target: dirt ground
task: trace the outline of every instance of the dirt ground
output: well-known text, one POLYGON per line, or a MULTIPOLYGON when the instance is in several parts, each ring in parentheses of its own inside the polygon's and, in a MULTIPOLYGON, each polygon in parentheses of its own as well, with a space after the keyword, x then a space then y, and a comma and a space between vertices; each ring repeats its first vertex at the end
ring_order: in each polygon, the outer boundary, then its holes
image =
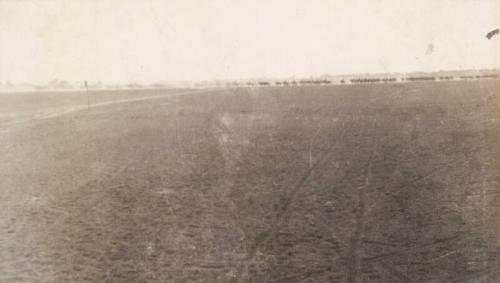
POLYGON ((0 138, 0 282, 500 282, 500 106, 499 81, 476 81, 365 85, 282 87, 185 91, 185 95, 170 91, 107 93, 93 93, 93 106, 87 109, 84 93, 0 95, 0 138))

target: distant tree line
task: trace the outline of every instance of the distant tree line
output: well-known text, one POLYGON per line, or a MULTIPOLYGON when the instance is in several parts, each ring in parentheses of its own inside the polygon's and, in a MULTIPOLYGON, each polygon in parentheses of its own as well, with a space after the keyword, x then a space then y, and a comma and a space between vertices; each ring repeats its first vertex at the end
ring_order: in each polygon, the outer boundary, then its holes
MULTIPOLYGON (((350 82, 354 84, 359 83, 385 83, 396 82, 398 78, 394 77, 385 77, 383 78, 360 78, 350 79, 350 82)), ((341 84, 345 83, 345 81, 343 80, 341 80, 341 84)))
POLYGON ((498 78, 498 75, 496 74, 489 74, 485 75, 479 75, 475 77, 479 79, 481 78, 496 79, 498 78))
POLYGON ((388 77, 390 78, 383 78, 381 79, 383 83, 384 82, 393 82, 397 81, 397 78, 393 77, 388 77))
POLYGON ((333 83, 331 81, 326 79, 316 80, 310 79, 312 80, 303 80, 295 81, 297 80, 289 81, 278 81, 274 82, 275 85, 280 86, 299 85, 297 84, 304 85, 316 85, 325 84, 329 84, 333 83))
POLYGON ((455 78, 452 76, 439 76, 439 80, 452 80, 455 78))
POLYGON ((379 78, 358 78, 356 79, 350 79, 351 83, 377 83, 381 81, 381 79, 379 78))
POLYGON ((476 76, 469 75, 464 75, 459 77, 461 78, 459 79, 467 80, 476 78, 474 77, 476 76))
POLYGON ((323 80, 299 80, 300 84, 304 85, 309 84, 329 84, 332 82, 330 81, 325 79, 323 80))
POLYGON ((247 87, 248 86, 257 86, 255 85, 262 86, 268 86, 273 85, 280 86, 301 85, 316 85, 325 84, 329 84, 333 83, 329 80, 323 79, 319 79, 315 80, 311 79, 312 80, 298 80, 300 81, 295 80, 287 81, 289 80, 271 82, 267 81, 251 82, 246 82, 247 87))
POLYGON ((413 76, 411 77, 406 77, 406 80, 411 81, 434 81, 437 79, 433 76, 413 76))

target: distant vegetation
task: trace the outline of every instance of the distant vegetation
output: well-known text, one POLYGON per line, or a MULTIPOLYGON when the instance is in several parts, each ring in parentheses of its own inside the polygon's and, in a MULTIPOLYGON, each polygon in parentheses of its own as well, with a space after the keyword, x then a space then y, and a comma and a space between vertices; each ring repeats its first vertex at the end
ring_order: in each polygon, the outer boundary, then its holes
POLYGON ((331 81, 324 79, 322 80, 301 80, 299 81, 301 85, 314 84, 330 84, 331 82, 331 81))
POLYGON ((411 77, 407 77, 406 80, 411 81, 434 81, 437 79, 433 76, 413 76, 411 77))
POLYGON ((455 78, 452 76, 439 76, 439 80, 452 80, 455 78))
POLYGON ((460 76, 460 79, 467 80, 473 79, 476 77, 471 75, 467 75, 465 76, 460 76))
POLYGON ((497 79, 498 77, 498 75, 496 74, 489 74, 485 75, 481 75, 475 77, 477 78, 481 78, 492 79, 497 79))
MULTIPOLYGON (((365 83, 385 83, 396 82, 398 78, 394 77, 384 77, 382 78, 360 78, 350 79, 350 82, 354 84, 365 83)), ((341 83, 345 83, 344 79, 343 81, 342 79, 341 83)))
POLYGON ((281 85, 286 86, 293 85, 297 85, 297 82, 295 81, 283 81, 282 80, 281 85))
POLYGON ((394 77, 391 77, 387 78, 382 78, 382 81, 385 82, 396 82, 397 80, 398 79, 394 77))
POLYGON ((377 83, 381 81, 380 78, 358 78, 356 79, 351 79, 350 82, 353 83, 377 83))
MULTIPOLYGON (((243 87, 266 87, 271 86, 284 87, 302 85, 325 85, 336 84, 340 85, 351 84, 395 83, 435 81, 469 80, 492 79, 498 79, 500 72, 497 70, 470 70, 466 71, 453 71, 426 73, 395 74, 381 74, 351 75, 353 76, 341 75, 337 76, 323 75, 315 78, 289 79, 276 80, 270 79, 226 80, 183 81, 177 82, 141 84, 137 83, 103 83, 100 81, 88 82, 88 90, 118 89, 150 89, 185 88, 221 88, 230 87, 234 88, 243 87)), ((56 91, 85 90, 84 80, 71 82, 64 80, 54 79, 43 84, 23 83, 13 83, 9 81, 0 81, 0 91, 5 92, 32 91, 56 91)))

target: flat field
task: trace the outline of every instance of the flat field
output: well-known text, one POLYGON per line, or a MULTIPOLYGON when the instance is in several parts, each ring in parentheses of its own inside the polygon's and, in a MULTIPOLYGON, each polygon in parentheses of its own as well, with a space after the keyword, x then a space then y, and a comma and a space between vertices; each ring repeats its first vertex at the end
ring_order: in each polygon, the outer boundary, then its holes
POLYGON ((85 93, 46 93, 0 94, 0 282, 500 282, 500 82, 493 80, 474 81, 335 86, 276 87, 237 89, 91 92, 89 109, 85 93))

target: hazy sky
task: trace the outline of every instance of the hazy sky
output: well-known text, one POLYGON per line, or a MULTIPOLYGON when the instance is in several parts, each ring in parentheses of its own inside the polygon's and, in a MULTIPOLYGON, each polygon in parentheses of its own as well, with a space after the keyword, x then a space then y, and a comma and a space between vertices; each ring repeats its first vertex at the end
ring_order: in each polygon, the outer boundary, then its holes
POLYGON ((484 34, 500 25, 500 0, 411 0, 317 1, 295 0, 168 0, 164 1, 148 0, 127 1, 121 0, 70 1, 60 0, 50 1, 0 0, 0 80, 43 82, 54 79, 127 82, 144 82, 195 79, 307 76, 312 75, 367 72, 422 71, 445 69, 490 68, 498 67, 499 36, 487 41, 484 34))

